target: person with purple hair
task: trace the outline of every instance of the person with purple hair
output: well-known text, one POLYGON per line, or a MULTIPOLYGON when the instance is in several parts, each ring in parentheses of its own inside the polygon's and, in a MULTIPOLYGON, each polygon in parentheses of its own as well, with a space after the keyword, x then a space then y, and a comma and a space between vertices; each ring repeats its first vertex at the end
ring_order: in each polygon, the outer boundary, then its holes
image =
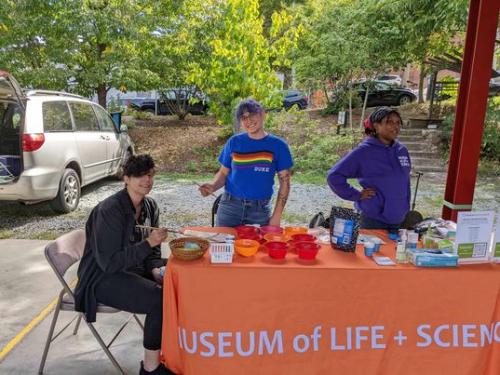
POLYGON ((287 201, 290 189, 290 170, 294 164, 288 145, 283 139, 268 133, 264 130, 265 111, 261 104, 251 98, 240 102, 236 109, 236 119, 245 131, 239 134, 233 135, 226 143, 218 158, 221 165, 212 182, 202 184, 199 189, 204 198, 224 186, 224 192, 221 197, 217 213, 217 226, 233 227, 244 224, 274 225, 279 227, 282 214, 287 201), (271 214, 270 200, 273 194, 274 178, 278 174, 279 188, 274 209, 271 214))
POLYGON ((397 110, 386 107, 382 107, 373 112, 364 123, 366 137, 359 145, 346 155, 331 168, 327 176, 327 182, 333 192, 343 199, 353 201, 355 208, 361 212, 361 228, 370 229, 386 229, 393 232, 399 228, 410 208, 410 181, 411 161, 407 148, 397 141, 402 122, 401 116, 397 110), (347 179, 356 178, 361 186, 361 191, 349 184, 347 179))

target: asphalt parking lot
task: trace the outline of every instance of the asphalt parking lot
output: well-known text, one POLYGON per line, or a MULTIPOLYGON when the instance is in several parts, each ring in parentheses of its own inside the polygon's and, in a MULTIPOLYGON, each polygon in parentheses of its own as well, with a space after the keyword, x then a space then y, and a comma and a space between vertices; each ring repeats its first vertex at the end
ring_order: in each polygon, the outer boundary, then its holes
MULTIPOLYGON (((48 241, 32 240, 0 240, 0 325, 0 374, 20 375, 37 373, 53 313, 52 306, 62 287, 45 259, 43 250, 48 241)), ((72 374, 78 375, 91 374, 118 374, 84 323, 82 323, 77 335, 72 335, 72 326, 68 329, 52 343, 43 374, 53 375, 72 374)), ((139 363, 143 356, 142 339, 142 330, 132 319, 111 347, 111 351, 127 374, 137 374, 139 370, 139 363)), ((111 338, 125 320, 130 316, 126 313, 98 315, 96 327, 106 342, 111 338)), ((58 327, 62 327, 75 316, 70 312, 60 312, 58 327)), ((68 271, 68 280, 75 280, 76 267, 68 271)))

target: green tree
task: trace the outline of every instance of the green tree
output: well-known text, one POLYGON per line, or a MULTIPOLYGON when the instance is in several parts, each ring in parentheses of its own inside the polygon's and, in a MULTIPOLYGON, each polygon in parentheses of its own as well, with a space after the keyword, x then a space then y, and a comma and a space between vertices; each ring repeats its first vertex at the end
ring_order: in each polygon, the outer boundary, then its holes
POLYGON ((211 38, 207 44, 210 49, 210 56, 204 61, 194 61, 189 64, 191 71, 189 75, 190 82, 201 88, 210 97, 210 108, 216 115, 221 124, 228 125, 232 124, 232 110, 241 99, 252 97, 262 102, 266 106, 278 106, 279 98, 274 93, 279 88, 280 83, 272 67, 272 61, 285 62, 281 58, 285 52, 283 46, 274 48, 263 34, 263 20, 260 14, 257 0, 229 0, 223 3, 213 1, 219 6, 205 7, 206 17, 212 20, 213 28, 210 33, 211 38))
POLYGON ((7 0, 0 13, 0 27, 5 31, 0 40, 0 48, 5 51, 0 57, 0 64, 8 69, 19 78, 22 84, 40 88, 65 89, 87 96, 97 93, 99 104, 106 106, 106 94, 110 87, 115 87, 125 90, 152 87, 158 84, 159 76, 144 63, 148 58, 150 44, 155 38, 158 20, 167 18, 172 10, 168 2, 160 3, 153 0, 54 0, 50 1, 38 0, 7 0))
MULTIPOLYGON (((405 49, 408 55, 408 61, 417 64, 420 68, 419 101, 424 101, 422 92, 424 79, 429 71, 426 61, 429 57, 439 56, 447 52, 462 50, 463 34, 466 28, 467 15, 469 0, 415 0, 407 2, 397 2, 396 7, 401 21, 407 21, 401 23, 401 34, 406 37, 405 49)), ((389 4, 392 0, 383 0, 381 4, 389 4)))

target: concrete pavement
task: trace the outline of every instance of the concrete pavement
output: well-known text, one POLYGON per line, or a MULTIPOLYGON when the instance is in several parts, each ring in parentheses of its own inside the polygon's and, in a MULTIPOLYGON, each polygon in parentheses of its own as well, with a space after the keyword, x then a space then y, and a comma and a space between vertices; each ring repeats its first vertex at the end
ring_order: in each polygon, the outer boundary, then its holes
MULTIPOLYGON (((37 373, 45 342, 53 315, 50 305, 58 295, 62 287, 45 259, 43 251, 48 241, 28 240, 0 240, 0 374, 20 375, 37 373)), ((72 336, 72 326, 52 343, 48 356, 44 373, 51 375, 73 374, 77 375, 92 374, 118 374, 90 332, 86 324, 82 322, 78 335, 72 336)), ((111 347, 111 351, 127 374, 137 374, 139 370, 139 363, 143 356, 142 331, 135 321, 131 320, 119 337, 111 347)), ((106 343, 130 314, 124 313, 98 315, 96 326, 106 343)), ((58 327, 62 327, 75 315, 70 312, 60 312, 58 327)), ((73 280, 76 274, 76 266, 68 272, 68 279, 73 280)))

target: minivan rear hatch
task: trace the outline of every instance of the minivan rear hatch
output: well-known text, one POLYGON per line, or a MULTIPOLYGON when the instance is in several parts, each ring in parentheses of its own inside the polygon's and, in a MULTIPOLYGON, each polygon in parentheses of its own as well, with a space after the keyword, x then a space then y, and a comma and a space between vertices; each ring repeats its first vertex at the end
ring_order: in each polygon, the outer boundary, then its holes
POLYGON ((25 97, 22 90, 16 80, 7 72, 0 70, 0 184, 15 182, 22 172, 23 168, 22 151, 22 140, 25 105, 25 97))
POLYGON ((0 70, 0 100, 10 101, 12 102, 16 102, 22 107, 24 107, 24 96, 23 92, 21 88, 15 79, 8 72, 0 70))

